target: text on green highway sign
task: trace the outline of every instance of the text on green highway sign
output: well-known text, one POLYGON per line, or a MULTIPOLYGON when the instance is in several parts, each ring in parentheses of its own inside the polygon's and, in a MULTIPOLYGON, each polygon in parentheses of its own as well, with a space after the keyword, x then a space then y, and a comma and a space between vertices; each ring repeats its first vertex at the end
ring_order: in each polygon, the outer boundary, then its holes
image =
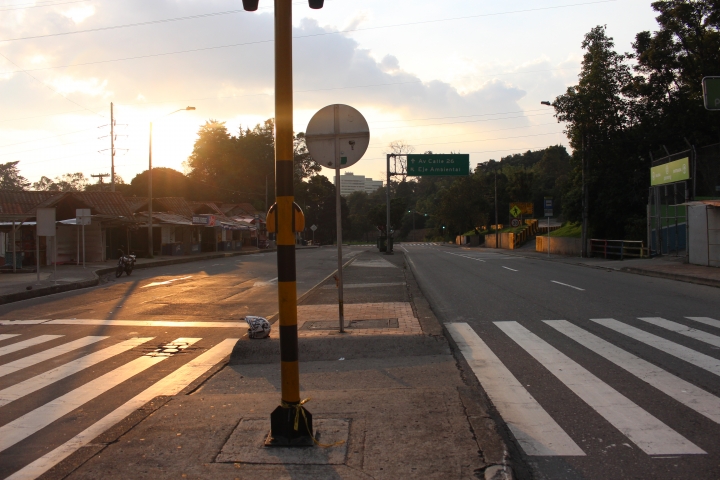
POLYGON ((407 176, 465 176, 469 175, 469 154, 409 154, 407 157, 407 176))

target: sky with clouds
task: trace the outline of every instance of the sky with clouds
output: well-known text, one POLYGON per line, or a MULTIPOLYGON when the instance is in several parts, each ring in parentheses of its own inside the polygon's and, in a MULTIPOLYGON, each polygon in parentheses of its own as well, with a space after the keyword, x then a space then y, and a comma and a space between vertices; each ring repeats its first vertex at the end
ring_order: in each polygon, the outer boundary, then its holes
MULTIPOLYGON (((231 133, 273 117, 273 1, 262 0, 256 13, 243 12, 241 0, 3 0, 0 11, 0 163, 18 160, 21 173, 31 181, 79 171, 87 175, 110 172, 109 105, 113 101, 116 121, 116 171, 126 182, 148 167, 148 124, 153 121, 153 165, 179 169, 191 152, 199 126, 209 119, 224 121, 231 133), (166 114, 191 105, 197 110, 166 114)), ((390 141, 401 140, 415 147, 415 152, 470 153, 471 165, 509 154, 567 142, 549 107, 540 105, 540 100, 551 100, 576 82, 582 55, 580 44, 585 33, 597 25, 606 25, 620 52, 629 51, 636 32, 657 28, 649 0, 584 1, 580 0, 392 0, 326 0, 323 10, 310 10, 305 1, 293 0, 295 131, 303 131, 314 112, 329 104, 344 103, 359 109, 370 124, 371 142, 366 156, 349 170, 379 179, 384 177, 384 154, 390 141)))

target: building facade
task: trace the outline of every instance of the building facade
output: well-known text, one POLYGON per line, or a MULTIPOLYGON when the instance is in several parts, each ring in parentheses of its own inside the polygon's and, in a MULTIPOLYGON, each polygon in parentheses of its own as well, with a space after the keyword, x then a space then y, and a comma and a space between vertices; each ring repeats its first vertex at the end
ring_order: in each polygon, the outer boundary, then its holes
MULTIPOLYGON (((377 181, 362 175, 356 175, 351 172, 346 172, 340 176, 340 188, 342 196, 347 196, 354 192, 363 191, 369 194, 374 192, 383 185, 382 181, 377 181)), ((335 180, 333 176, 333 184, 335 180)))

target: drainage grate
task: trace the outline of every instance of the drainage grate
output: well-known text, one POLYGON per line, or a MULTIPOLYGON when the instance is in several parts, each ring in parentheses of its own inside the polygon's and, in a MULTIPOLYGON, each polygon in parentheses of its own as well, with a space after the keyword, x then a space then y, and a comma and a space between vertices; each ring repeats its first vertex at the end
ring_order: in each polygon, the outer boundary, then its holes
MULTIPOLYGON (((398 318, 387 318, 385 319, 376 319, 346 320, 346 328, 351 329, 372 329, 395 328, 399 328, 398 318)), ((338 330, 338 320, 323 320, 321 321, 306 321, 300 330, 338 330)))

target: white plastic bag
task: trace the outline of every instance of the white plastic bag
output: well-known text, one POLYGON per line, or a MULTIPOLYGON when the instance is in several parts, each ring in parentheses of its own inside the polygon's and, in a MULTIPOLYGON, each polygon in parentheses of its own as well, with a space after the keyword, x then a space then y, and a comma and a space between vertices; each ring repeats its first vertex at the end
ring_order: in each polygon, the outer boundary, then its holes
POLYGON ((271 329, 271 325, 266 319, 262 317, 250 316, 246 316, 245 319, 249 326, 248 334, 251 339, 260 339, 269 337, 271 329))

